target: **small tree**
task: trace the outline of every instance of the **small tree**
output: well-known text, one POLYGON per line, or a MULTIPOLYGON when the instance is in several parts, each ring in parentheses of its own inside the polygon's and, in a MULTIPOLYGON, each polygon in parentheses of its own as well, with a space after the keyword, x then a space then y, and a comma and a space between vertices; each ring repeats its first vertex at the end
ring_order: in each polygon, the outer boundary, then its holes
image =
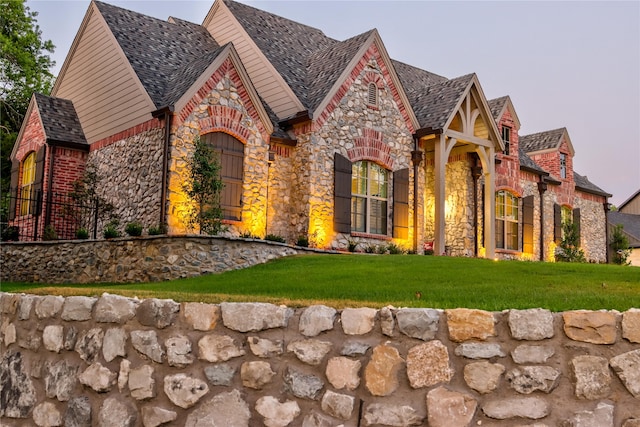
POLYGON ((117 219, 115 212, 115 207, 104 198, 97 194, 97 189, 101 179, 94 165, 90 164, 84 170, 82 177, 72 183, 73 189, 68 195, 75 203, 71 205, 65 206, 63 211, 63 215, 73 220, 79 228, 91 229, 94 218, 85 216, 87 208, 98 209, 97 218, 104 223, 108 219, 117 219))
POLYGON ((629 241, 627 237, 624 233, 622 224, 618 224, 614 226, 611 237, 611 241, 610 246, 612 250, 612 260, 614 264, 623 265, 629 265, 628 257, 630 256, 629 241))
POLYGON ((195 202, 195 206, 188 221, 189 228, 198 228, 201 234, 215 235, 223 230, 222 222, 223 214, 221 207, 221 195, 224 185, 220 176, 221 168, 217 155, 213 148, 196 136, 194 143, 194 151, 193 156, 188 162, 189 179, 184 189, 188 196, 195 202))
POLYGON ((556 249, 555 257, 556 261, 567 262, 586 262, 583 250, 580 247, 580 237, 577 224, 576 224, 571 221, 567 221, 562 224, 563 233, 562 234, 562 239, 559 245, 556 249))

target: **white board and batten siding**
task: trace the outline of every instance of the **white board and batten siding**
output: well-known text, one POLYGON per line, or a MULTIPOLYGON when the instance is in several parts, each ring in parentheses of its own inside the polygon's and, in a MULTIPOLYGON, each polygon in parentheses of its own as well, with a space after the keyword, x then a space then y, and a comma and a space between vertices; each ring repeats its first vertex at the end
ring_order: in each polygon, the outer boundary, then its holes
POLYGON ((297 98, 291 89, 249 36, 223 2, 218 0, 212 8, 213 16, 207 18, 204 24, 217 43, 221 45, 232 42, 257 91, 280 119, 287 118, 304 109, 303 105, 297 98))
POLYGON ((88 11, 86 26, 82 30, 68 55, 67 60, 52 95, 64 99, 72 99, 88 142, 94 142, 149 120, 155 107, 126 58, 122 50, 96 7, 92 5, 93 10, 88 11))

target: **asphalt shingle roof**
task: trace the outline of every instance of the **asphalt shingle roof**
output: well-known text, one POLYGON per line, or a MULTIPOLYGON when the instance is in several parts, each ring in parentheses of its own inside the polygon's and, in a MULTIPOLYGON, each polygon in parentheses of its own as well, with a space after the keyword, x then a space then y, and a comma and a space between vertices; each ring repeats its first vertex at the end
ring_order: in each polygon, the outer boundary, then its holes
POLYGON ((563 128, 541 132, 524 136, 520 136, 519 141, 520 147, 522 147, 525 152, 535 152, 547 149, 552 149, 558 147, 561 139, 567 128, 563 128))
MULTIPOLYGON (((323 50, 339 42, 327 36, 320 30, 290 20, 237 2, 225 0, 226 5, 252 39, 294 92, 300 101, 309 109, 310 105, 308 93, 307 61, 311 54, 319 50, 323 50)), ((312 96, 316 99, 317 95, 312 96)))
MULTIPOLYGON (((628 214, 620 212, 614 211, 616 212, 608 212, 608 222, 611 224, 621 224, 625 233, 633 237, 636 241, 640 242, 640 215, 628 214)), ((640 245, 634 245, 631 247, 640 247, 640 245)))
POLYGON ((352 59, 363 44, 371 35, 376 30, 371 30, 344 41, 334 43, 323 49, 320 49, 310 55, 307 62, 307 84, 308 90, 307 95, 308 107, 311 111, 315 110, 338 79, 340 75, 352 59))
POLYGON ((576 188, 583 190, 587 192, 604 196, 611 197, 612 195, 606 192, 588 180, 589 179, 585 176, 580 175, 574 171, 574 180, 576 188))
POLYGON ((418 68, 396 60, 392 60, 393 65, 400 81, 406 93, 407 92, 418 92, 422 91, 427 87, 446 82, 448 79, 444 77, 418 68))
POLYGON ((176 81, 175 73, 183 77, 181 88, 187 89, 208 64, 204 64, 218 50, 219 46, 205 28, 199 25, 180 20, 173 22, 164 21, 97 1, 97 6, 148 94, 157 108, 164 107, 167 99, 175 98, 175 94, 179 89, 173 89, 165 96, 170 80, 176 81))
POLYGON ((498 121, 500 119, 499 115, 502 111, 506 102, 507 101, 509 97, 508 96, 505 96, 490 100, 487 101, 492 115, 494 119, 494 120, 498 121))
POLYGON ((406 93, 409 99, 421 128, 443 129, 458 102, 473 78, 475 74, 469 74, 430 86, 421 90, 417 88, 406 93))
POLYGON ((59 142, 65 142, 77 144, 88 144, 73 104, 70 100, 46 96, 35 92, 34 96, 37 104, 45 134, 47 139, 59 142))

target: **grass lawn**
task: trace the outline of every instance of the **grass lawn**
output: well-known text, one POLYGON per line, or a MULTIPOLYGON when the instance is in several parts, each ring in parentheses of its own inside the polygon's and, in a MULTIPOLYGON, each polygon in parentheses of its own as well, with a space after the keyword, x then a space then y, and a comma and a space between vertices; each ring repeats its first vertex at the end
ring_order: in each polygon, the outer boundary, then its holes
POLYGON ((172 281, 144 284, 54 285, 3 283, 1 291, 67 295, 99 295, 104 292, 141 297, 171 298, 177 301, 221 302, 226 301, 259 301, 298 306, 324 303, 337 308, 362 306, 379 307, 390 305, 401 307, 455 308, 464 307, 496 311, 512 308, 519 309, 541 307, 556 311, 579 309, 614 309, 624 311, 632 307, 640 308, 640 268, 608 265, 527 262, 447 257, 386 255, 382 256, 346 254, 342 255, 307 255, 284 258, 247 269, 172 281))

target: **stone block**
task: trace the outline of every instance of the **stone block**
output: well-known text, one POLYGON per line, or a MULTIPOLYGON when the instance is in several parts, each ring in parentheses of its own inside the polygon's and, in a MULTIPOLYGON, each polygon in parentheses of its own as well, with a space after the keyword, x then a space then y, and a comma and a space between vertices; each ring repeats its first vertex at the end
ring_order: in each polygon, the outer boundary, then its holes
POLYGON ((584 399, 603 399, 609 397, 611 378, 609 372, 609 364, 606 358, 595 356, 583 355, 574 357, 569 363, 575 380, 575 393, 576 397, 584 399))
POLYGON ((78 376, 78 380, 84 385, 88 386, 98 393, 108 392, 116 382, 117 375, 108 368, 103 366, 99 363, 94 363, 78 376))
POLYGON ((220 318, 220 308, 218 305, 192 302, 191 302, 183 303, 183 312, 186 323, 196 330, 203 331, 209 331, 215 328, 220 318))
POLYGON ((297 397, 312 400, 319 400, 324 387, 324 383, 321 378, 314 375, 305 374, 296 370, 289 366, 286 369, 283 378, 285 391, 290 393, 297 397))
POLYGON ((233 358, 243 356, 245 352, 241 345, 235 343, 232 337, 224 335, 206 335, 198 341, 199 359, 214 363, 227 361, 233 358))
POLYGON ((191 377, 184 374, 181 373, 177 374, 164 376, 164 392, 172 403, 184 409, 190 408, 198 402, 204 395, 208 393, 209 388, 205 382, 196 378, 191 377))
POLYGON ((255 336, 251 336, 247 338, 247 342, 252 353, 256 356, 263 358, 267 358, 279 356, 283 354, 284 350, 283 341, 281 340, 277 340, 273 341, 268 339, 263 339, 259 337, 255 336))
POLYGON ((429 340, 434 339, 438 330, 440 311, 433 309, 411 308, 407 309, 401 309, 396 312, 396 318, 399 331, 407 336, 424 340, 429 340))
POLYGON ((264 418, 264 425, 267 427, 285 427, 291 424, 300 413, 300 408, 296 401, 289 400, 283 403, 279 402, 278 399, 272 396, 263 396, 257 400, 255 408, 258 413, 264 418))
POLYGON ((550 393, 558 384, 561 374, 557 369, 547 366, 522 366, 511 370, 506 374, 506 379, 511 388, 522 394, 530 394, 535 391, 541 391, 545 393, 550 393))
POLYGON ((242 363, 240 374, 243 386, 257 390, 261 390, 265 385, 269 384, 276 373, 271 369, 271 365, 265 361, 250 361, 242 363))
POLYGON ((204 402, 188 415, 184 427, 197 427, 205 425, 212 426, 250 426, 249 422, 251 415, 248 404, 243 400, 238 390, 231 390, 233 391, 218 394, 209 400, 204 402))
POLYGON ((325 372, 328 380, 334 388, 340 390, 346 388, 350 390, 354 390, 357 389, 360 383, 360 379, 359 372, 361 368, 361 362, 358 360, 354 360, 344 357, 334 357, 329 359, 325 372))
POLYGON ((303 340, 293 341, 288 344, 287 349, 288 352, 293 352, 300 361, 310 365, 319 365, 323 360, 326 355, 332 348, 332 343, 327 341, 322 341, 314 339, 303 340))
POLYGON ((345 421, 351 419, 355 404, 355 398, 352 396, 336 393, 327 389, 321 401, 321 407, 323 411, 331 416, 345 421))
POLYGON ((367 390, 374 396, 387 396, 395 392, 399 385, 398 378, 398 373, 404 363, 397 349, 385 344, 374 347, 372 356, 365 369, 364 377, 367 390))
POLYGON ((126 331, 122 328, 108 328, 104 334, 102 349, 103 356, 106 362, 110 362, 119 356, 122 357, 126 357, 126 344, 127 338, 126 331))
POLYGON ((632 308, 623 313, 622 318, 622 336, 626 339, 633 343, 640 343, 640 309, 632 308))
POLYGON ((304 310, 300 317, 299 326, 299 330, 301 334, 308 337, 312 337, 316 336, 322 332, 333 329, 334 322, 337 312, 335 309, 322 305, 312 305, 304 310))
POLYGON ((413 407, 406 405, 398 405, 383 403, 374 403, 367 406, 363 415, 365 425, 369 426, 373 425, 394 426, 405 427, 422 425, 424 420, 413 407))
POLYGON ((142 424, 143 422, 144 427, 156 427, 160 425, 169 423, 177 419, 177 413, 157 406, 153 406, 149 405, 141 408, 142 424))
POLYGON ((456 347, 454 351, 455 355, 471 359, 488 359, 496 357, 505 357, 506 355, 499 344, 493 343, 476 343, 472 342, 470 343, 463 343, 456 347))
POLYGON ((549 310, 537 308, 536 309, 516 310, 509 310, 508 321, 512 337, 518 340, 529 340, 536 341, 554 337, 553 320, 553 315, 549 310))
POLYGON ((511 353, 512 358, 516 364, 540 363, 544 363, 555 354, 555 349, 551 346, 543 346, 523 344, 515 348, 511 353))
POLYGON ((139 304, 136 310, 136 317, 139 323, 145 326, 150 326, 159 329, 163 329, 173 324, 179 311, 180 304, 172 300, 164 300, 152 298, 153 299, 146 299, 139 304))
POLYGON ((450 365, 448 349, 438 340, 428 342, 412 347, 409 351, 407 357, 407 374, 411 388, 417 388, 428 387, 442 382, 448 383, 453 376, 454 372, 450 365))
POLYGON ((273 328, 283 328, 287 326, 289 318, 293 315, 293 310, 289 308, 266 303, 222 303, 220 307, 222 315, 223 323, 227 328, 241 332, 255 332, 273 328))
POLYGON ((165 352, 158 341, 156 330, 135 330, 130 332, 132 346, 142 355, 158 363, 162 363, 165 355, 165 352))
POLYGON ((85 321, 91 319, 93 306, 94 306, 98 298, 82 296, 70 296, 65 299, 62 309, 61 319, 68 321, 85 321))
POLYGON ((463 308, 446 310, 447 323, 450 339, 455 342, 461 342, 474 339, 479 340, 483 340, 496 335, 495 330, 495 320, 492 313, 487 311, 463 308))
POLYGON ((49 402, 43 402, 36 406, 33 411, 33 420, 36 425, 42 427, 53 427, 62 425, 62 417, 55 405, 49 402))
POLYGON ((577 311, 569 311, 563 313, 564 327, 565 334, 572 340, 596 344, 611 344, 615 343, 617 335, 617 323, 616 314, 605 311, 594 311, 581 310, 577 311))
POLYGON ((448 390, 441 386, 428 392, 426 400, 428 412, 428 426, 434 427, 469 426, 474 416, 477 406, 477 401, 471 396, 466 394, 448 390))
POLYGON ((94 307, 94 321, 102 323, 118 323, 123 324, 131 319, 135 316, 137 304, 141 303, 137 300, 113 294, 104 293, 98 300, 94 307))
POLYGON ((165 346, 167 353, 167 360, 169 365, 180 368, 185 367, 193 363, 194 357, 191 353, 192 349, 191 342, 187 336, 182 335, 178 335, 167 339, 165 342, 165 346))
POLYGON ((502 365, 497 363, 491 363, 487 361, 468 363, 464 368, 464 380, 470 388, 482 394, 486 394, 495 390, 498 386, 501 375, 503 374, 506 368, 502 365))
POLYGON ((609 362, 614 371, 621 380, 629 392, 636 398, 640 398, 640 349, 621 354, 612 358, 609 362))
POLYGON ((375 324, 375 319, 377 310, 370 308, 348 308, 341 311, 341 322, 344 333, 348 335, 361 335, 366 334, 372 331, 375 324))
POLYGON ((521 398, 508 398, 489 401, 482 406, 482 410, 487 417, 501 420, 515 418, 540 419, 550 415, 550 406, 546 400, 538 397, 523 397, 521 398))
POLYGON ((64 298, 60 296, 43 296, 37 298, 35 306, 35 310, 36 314, 39 319, 50 318, 57 316, 60 312, 62 308, 64 302, 64 298))
POLYGON ((133 427, 136 425, 137 417, 137 411, 129 405, 120 401, 115 397, 108 397, 103 402, 99 410, 97 423, 99 427, 133 427))
POLYGON ((131 396, 132 397, 137 400, 143 400, 150 399, 156 396, 154 373, 154 369, 149 365, 143 365, 139 367, 131 369, 131 370, 128 376, 128 385, 131 396))

